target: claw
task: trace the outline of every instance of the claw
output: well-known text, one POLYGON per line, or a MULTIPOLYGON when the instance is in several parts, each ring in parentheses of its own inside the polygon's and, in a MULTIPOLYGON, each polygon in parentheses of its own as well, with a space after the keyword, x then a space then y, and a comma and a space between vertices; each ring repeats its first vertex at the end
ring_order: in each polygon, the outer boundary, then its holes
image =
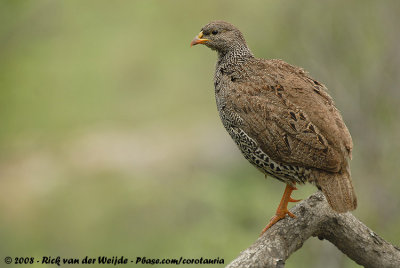
POLYGON ((287 214, 292 218, 296 218, 296 216, 294 214, 289 211, 287 211, 287 214))

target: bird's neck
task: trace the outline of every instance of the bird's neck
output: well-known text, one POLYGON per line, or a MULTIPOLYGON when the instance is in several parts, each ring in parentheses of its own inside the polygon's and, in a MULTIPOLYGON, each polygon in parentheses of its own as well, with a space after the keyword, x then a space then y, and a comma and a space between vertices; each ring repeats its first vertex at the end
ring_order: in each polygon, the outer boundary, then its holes
POLYGON ((234 67, 235 65, 243 63, 252 58, 254 58, 254 56, 248 47, 244 44, 235 44, 227 50, 225 51, 218 51, 218 59, 217 66, 222 65, 226 66, 227 67, 234 67))

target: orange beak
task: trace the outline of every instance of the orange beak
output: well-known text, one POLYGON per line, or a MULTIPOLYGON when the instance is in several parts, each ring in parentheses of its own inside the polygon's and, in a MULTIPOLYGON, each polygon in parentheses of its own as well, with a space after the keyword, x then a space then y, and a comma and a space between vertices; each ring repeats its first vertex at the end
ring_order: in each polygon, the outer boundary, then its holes
POLYGON ((210 40, 208 39, 202 39, 203 35, 203 34, 202 30, 192 41, 190 45, 192 47, 193 45, 202 44, 210 40))

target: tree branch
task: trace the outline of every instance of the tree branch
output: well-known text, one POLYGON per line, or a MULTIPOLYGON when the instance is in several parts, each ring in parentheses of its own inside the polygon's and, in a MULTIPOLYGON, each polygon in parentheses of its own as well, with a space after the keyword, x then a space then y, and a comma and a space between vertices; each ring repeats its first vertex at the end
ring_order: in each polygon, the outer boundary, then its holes
POLYGON ((321 239, 327 239, 350 258, 359 264, 368 267, 400 267, 400 248, 388 243, 361 222, 350 213, 337 214, 329 206, 322 192, 317 192, 305 200, 295 206, 291 211, 298 217, 294 219, 287 217, 274 225, 261 237, 252 245, 241 253, 237 258, 230 263, 227 267, 231 268, 238 267, 284 267, 286 261, 292 253, 301 248, 304 242, 312 236, 316 236, 321 239))

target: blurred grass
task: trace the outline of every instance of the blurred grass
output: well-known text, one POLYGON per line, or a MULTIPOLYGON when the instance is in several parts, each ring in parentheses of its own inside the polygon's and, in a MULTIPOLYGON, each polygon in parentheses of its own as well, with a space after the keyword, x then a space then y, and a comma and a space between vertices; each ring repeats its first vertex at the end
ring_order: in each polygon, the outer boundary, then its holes
MULTIPOLYGON (((146 256, 152 258, 175 257, 222 257, 227 263, 252 243, 275 210, 284 186, 273 179, 267 180, 244 160, 220 124, 215 106, 212 78, 216 54, 203 47, 188 48, 190 41, 208 21, 218 19, 230 21, 241 29, 256 57, 281 58, 293 64, 304 67, 314 77, 328 86, 352 134, 355 145, 352 172, 359 200, 359 208, 353 213, 385 239, 398 244, 400 239, 398 207, 399 202, 400 100, 400 70, 399 1, 389 1, 217 1, 186 2, 178 1, 19 1, 0 1, 0 241, 0 251, 3 256, 38 256, 47 255, 73 257, 104 255, 146 256)), ((327 242, 310 240, 288 260, 287 267, 358 267, 327 242)), ((305 186, 295 193, 296 198, 304 198, 316 190, 311 186, 305 186)))

